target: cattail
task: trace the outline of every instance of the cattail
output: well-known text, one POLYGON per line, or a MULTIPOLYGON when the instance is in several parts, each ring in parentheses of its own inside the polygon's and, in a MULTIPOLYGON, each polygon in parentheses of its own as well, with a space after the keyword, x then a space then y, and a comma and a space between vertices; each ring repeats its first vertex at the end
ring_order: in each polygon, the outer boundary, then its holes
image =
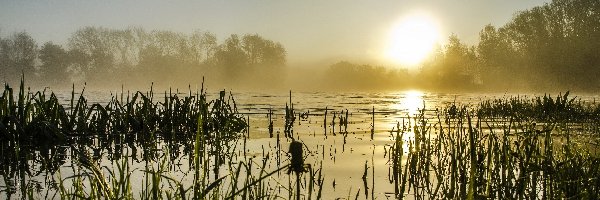
POLYGON ((289 173, 293 171, 297 174, 303 173, 304 171, 304 166, 303 149, 303 145, 301 142, 297 141, 292 141, 290 145, 288 153, 290 153, 292 157, 291 160, 291 164, 289 169, 288 172, 289 173))

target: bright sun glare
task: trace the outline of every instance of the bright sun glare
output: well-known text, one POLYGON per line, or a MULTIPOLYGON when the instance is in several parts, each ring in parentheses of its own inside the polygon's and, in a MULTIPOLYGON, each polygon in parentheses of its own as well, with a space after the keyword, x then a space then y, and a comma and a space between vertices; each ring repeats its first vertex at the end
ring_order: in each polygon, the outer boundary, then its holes
POLYGON ((406 91, 404 97, 401 102, 401 108, 405 109, 411 116, 414 115, 418 114, 419 109, 423 109, 424 106, 423 97, 424 94, 420 91, 416 90, 412 90, 410 91, 406 91))
POLYGON ((399 64, 411 66, 418 64, 421 62, 434 50, 435 46, 439 39, 440 35, 438 26, 432 18, 423 14, 413 14, 402 19, 396 25, 392 27, 388 41, 388 46, 385 53, 387 58, 391 61, 399 64))

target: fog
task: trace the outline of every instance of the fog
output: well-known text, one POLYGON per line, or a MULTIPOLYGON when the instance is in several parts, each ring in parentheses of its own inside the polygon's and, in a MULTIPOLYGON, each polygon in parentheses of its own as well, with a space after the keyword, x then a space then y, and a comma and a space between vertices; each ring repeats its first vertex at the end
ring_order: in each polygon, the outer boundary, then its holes
MULTIPOLYGON (((94 89, 117 89, 123 87, 134 89, 161 88, 197 88, 205 86, 217 89, 275 91, 289 90, 304 91, 364 91, 417 89, 432 91, 502 92, 537 91, 549 92, 571 90, 583 92, 600 91, 600 54, 600 10, 597 1, 554 1, 548 4, 516 12, 512 20, 499 27, 488 25, 481 28, 478 43, 471 45, 465 43, 454 33, 422 63, 412 68, 346 59, 319 61, 308 60, 302 64, 289 65, 287 61, 288 53, 284 44, 256 34, 234 33, 223 39, 208 31, 185 33, 163 30, 147 30, 142 27, 132 27, 124 29, 113 29, 96 26, 82 27, 68 36, 67 45, 61 45, 51 42, 40 44, 26 31, 3 35, 0 39, 0 81, 16 86, 23 75, 29 86, 43 88, 62 89, 85 85, 94 89)), ((317 50, 321 46, 317 44, 313 47, 317 50)))

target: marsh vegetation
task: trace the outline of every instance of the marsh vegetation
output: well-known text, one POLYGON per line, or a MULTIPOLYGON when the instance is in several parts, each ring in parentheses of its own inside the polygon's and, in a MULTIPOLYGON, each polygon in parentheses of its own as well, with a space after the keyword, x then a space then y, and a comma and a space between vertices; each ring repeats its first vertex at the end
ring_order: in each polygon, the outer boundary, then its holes
MULTIPOLYGON (((320 108, 294 100, 294 92, 276 97, 286 102, 278 109, 275 103, 267 104, 237 103, 233 94, 223 91, 210 95, 202 88, 198 91, 156 93, 152 88, 147 92, 124 92, 103 103, 88 103, 84 89, 77 93, 73 88, 68 102, 49 91, 31 92, 22 83, 17 91, 6 85, 0 102, 2 118, 2 193, 6 198, 63 199, 83 198, 168 199, 266 199, 393 198, 426 199, 451 198, 562 198, 595 199, 600 187, 599 172, 598 138, 600 106, 594 102, 569 97, 569 93, 556 96, 516 97, 493 98, 475 103, 460 104, 450 98, 427 107, 428 98, 423 95, 422 103, 415 112, 404 108, 392 108, 395 99, 406 105, 406 94, 370 97, 364 94, 348 94, 341 97, 323 96, 325 103, 328 98, 342 98, 341 105, 320 108)), ((272 99, 264 94, 249 97, 272 99)))

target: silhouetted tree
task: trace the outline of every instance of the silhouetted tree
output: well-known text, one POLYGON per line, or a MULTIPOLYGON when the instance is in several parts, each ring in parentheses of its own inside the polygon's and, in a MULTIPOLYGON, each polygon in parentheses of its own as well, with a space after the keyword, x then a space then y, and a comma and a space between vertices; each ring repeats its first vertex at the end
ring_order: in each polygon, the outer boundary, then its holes
POLYGON ((59 45, 54 44, 51 42, 46 42, 42 47, 39 52, 39 57, 41 64, 39 68, 41 77, 44 82, 44 85, 61 85, 69 82, 64 78, 69 76, 68 70, 69 64, 69 60, 66 51, 59 45))
POLYGON ((175 66, 181 66, 181 61, 177 59, 174 55, 168 54, 163 53, 160 48, 153 45, 147 45, 142 51, 140 55, 140 65, 145 69, 140 71, 143 76, 155 80, 165 80, 172 81, 177 79, 179 74, 174 70, 175 66))
POLYGON ((600 76, 600 57, 597 52, 600 45, 600 2, 589 0, 555 0, 550 3, 523 11, 518 12, 511 21, 496 31, 489 26, 484 28, 479 36, 481 40, 478 46, 478 55, 481 63, 480 67, 484 83, 490 83, 497 74, 497 80, 507 80, 507 82, 527 83, 538 89, 593 89, 597 90, 600 86, 600 82, 596 77, 600 76))
POLYGON ((85 53, 79 49, 71 49, 67 51, 68 66, 67 69, 68 74, 72 76, 68 78, 66 76, 65 78, 67 82, 70 83, 78 82, 78 83, 87 81, 85 78, 85 73, 87 69, 91 64, 92 60, 89 55, 85 53))
POLYGON ((248 72, 250 76, 254 77, 255 81, 260 80, 260 82, 270 85, 274 83, 281 82, 283 77, 282 69, 285 65, 286 61, 285 57, 287 53, 281 44, 265 39, 258 35, 254 34, 255 35, 244 35, 242 38, 242 48, 247 58, 248 72))
POLYGON ((474 47, 469 47, 461 42, 459 38, 453 34, 449 38, 447 44, 435 54, 432 59, 424 64, 420 75, 423 81, 430 82, 429 87, 433 87, 441 89, 449 89, 453 90, 460 89, 468 89, 473 87, 476 85, 477 81, 475 74, 477 63, 474 47))
POLYGON ((35 42, 25 33, 17 33, 8 38, 0 38, 0 67, 3 79, 18 80, 22 71, 27 75, 38 72, 45 85, 56 85, 62 81, 67 82, 75 81, 102 84, 113 82, 119 84, 131 79, 135 79, 155 81, 166 80, 170 83, 177 81, 184 82, 199 81, 204 74, 219 72, 222 76, 207 78, 245 82, 254 81, 267 83, 272 86, 273 81, 282 81, 282 70, 286 62, 286 51, 282 45, 255 34, 242 36, 232 35, 219 45, 216 36, 209 32, 203 32, 197 31, 191 34, 185 34, 168 31, 157 31, 147 32, 141 28, 113 29, 98 27, 84 27, 74 32, 68 40, 68 44, 66 49, 51 42, 44 44, 38 58, 35 42))
POLYGON ((522 77, 523 73, 515 73, 523 70, 517 67, 520 65, 516 62, 520 60, 519 55, 514 50, 511 44, 507 39, 503 30, 497 30, 493 25, 486 25, 479 35, 480 40, 477 46, 478 66, 479 66, 478 73, 479 73, 483 84, 488 87, 515 87, 519 84, 513 84, 519 82, 522 77), (513 78, 510 82, 505 77, 512 76, 513 78))
POLYGON ((191 35, 190 40, 190 44, 192 48, 194 58, 193 59, 197 64, 201 64, 214 56, 216 50, 218 45, 217 42, 217 38, 215 34, 208 32, 200 32, 196 31, 191 35))
POLYGON ((222 69, 222 77, 226 79, 233 80, 239 79, 242 74, 247 71, 247 67, 248 59, 242 47, 242 44, 240 40, 238 35, 234 34, 225 40, 225 42, 218 49, 215 54, 216 65, 222 69))
POLYGON ((81 69, 82 74, 85 78, 85 80, 92 82, 98 82, 101 80, 112 80, 114 76, 110 76, 114 73, 115 59, 111 48, 113 45, 110 39, 110 30, 104 28, 90 27, 86 27, 76 31, 69 39, 69 46, 71 50, 76 50, 84 54, 90 59, 87 66, 83 66, 81 69))
POLYGON ((26 76, 34 76, 35 59, 37 58, 37 46, 33 38, 26 32, 19 32, 13 34, 7 38, 0 38, 0 71, 2 71, 2 79, 9 82, 14 82, 19 80, 22 73, 26 76))

